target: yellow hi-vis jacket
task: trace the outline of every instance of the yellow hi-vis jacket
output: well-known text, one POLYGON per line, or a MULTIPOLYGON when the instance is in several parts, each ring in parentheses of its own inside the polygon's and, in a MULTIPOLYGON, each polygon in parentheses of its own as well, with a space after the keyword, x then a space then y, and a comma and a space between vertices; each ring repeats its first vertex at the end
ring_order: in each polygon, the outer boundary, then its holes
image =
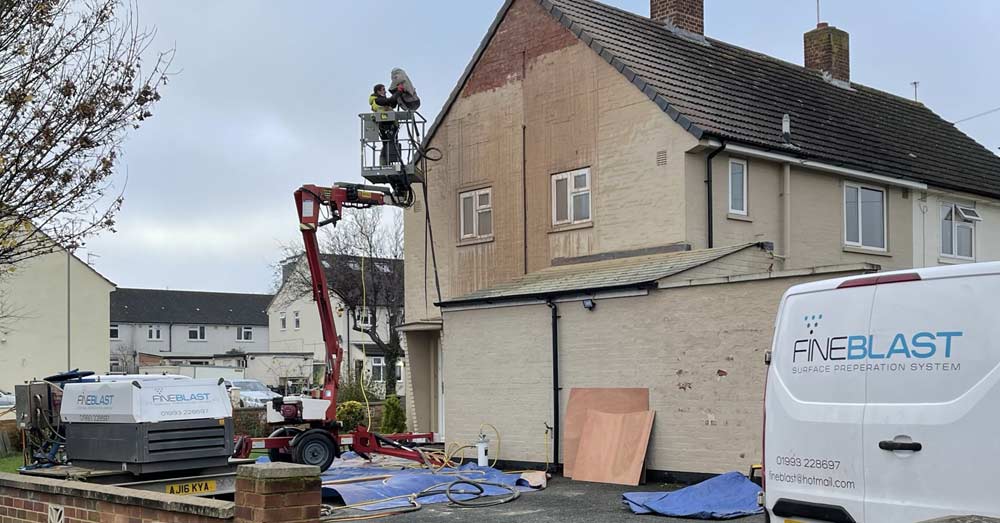
POLYGON ((377 97, 374 93, 369 96, 369 103, 373 112, 388 112, 392 111, 392 108, 385 106, 377 105, 376 100, 377 97))

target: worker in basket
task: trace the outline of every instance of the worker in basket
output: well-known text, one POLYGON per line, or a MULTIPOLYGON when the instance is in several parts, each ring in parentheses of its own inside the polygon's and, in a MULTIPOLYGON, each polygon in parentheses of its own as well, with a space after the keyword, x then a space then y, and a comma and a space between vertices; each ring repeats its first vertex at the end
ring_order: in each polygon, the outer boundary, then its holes
MULTIPOLYGON (((398 122, 394 121, 378 121, 379 134, 382 144, 380 155, 380 165, 385 166, 400 162, 400 153, 397 139, 399 128, 398 122)), ((384 84, 376 84, 373 89, 373 93, 369 96, 369 103, 373 113, 390 112, 394 111, 398 104, 397 94, 388 96, 384 84)))

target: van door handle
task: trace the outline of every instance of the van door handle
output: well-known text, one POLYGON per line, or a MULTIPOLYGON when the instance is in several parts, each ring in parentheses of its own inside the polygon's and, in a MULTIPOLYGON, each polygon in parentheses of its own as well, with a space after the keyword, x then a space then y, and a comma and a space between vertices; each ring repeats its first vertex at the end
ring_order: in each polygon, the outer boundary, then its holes
POLYGON ((914 451, 914 452, 922 450, 922 444, 918 442, 899 442, 891 440, 882 440, 878 445, 880 449, 888 451, 914 451))

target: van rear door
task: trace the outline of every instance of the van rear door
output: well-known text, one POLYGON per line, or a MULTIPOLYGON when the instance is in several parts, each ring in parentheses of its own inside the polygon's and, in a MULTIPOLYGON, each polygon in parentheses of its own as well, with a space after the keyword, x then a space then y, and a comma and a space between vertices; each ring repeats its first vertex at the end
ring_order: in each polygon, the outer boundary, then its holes
POLYGON ((765 473, 767 506, 773 515, 796 521, 864 521, 864 467, 862 447, 862 432, 865 404, 865 372, 848 370, 848 338, 852 333, 868 333, 874 286, 839 289, 829 288, 798 293, 793 288, 782 303, 773 346, 766 391, 765 420, 765 473))
POLYGON ((1000 417, 1000 371, 1000 315, 996 304, 1000 294, 1000 274, 981 274, 877 285, 872 318, 871 345, 864 361, 872 366, 867 372, 867 407, 865 412, 864 449, 866 495, 866 522, 917 521, 954 514, 1000 515, 995 478, 1000 459, 1000 417))

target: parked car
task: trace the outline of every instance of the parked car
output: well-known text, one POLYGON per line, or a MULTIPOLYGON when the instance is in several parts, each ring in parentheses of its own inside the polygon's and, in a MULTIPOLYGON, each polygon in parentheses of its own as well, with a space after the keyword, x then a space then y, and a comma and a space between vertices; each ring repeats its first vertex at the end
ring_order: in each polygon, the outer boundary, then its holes
POLYGON ((231 387, 235 387, 239 389, 240 407, 262 407, 272 399, 281 395, 272 391, 258 380, 252 379, 235 379, 226 383, 231 387))
POLYGON ((1000 263, 980 263, 866 275, 804 284, 787 290, 780 305, 766 382, 764 437, 764 504, 772 521, 882 523, 919 521, 956 515, 1000 516, 1000 504, 993 479, 1000 462, 1000 438, 996 438, 996 414, 1000 409, 1000 323, 995 302, 1000 294, 1000 263))

